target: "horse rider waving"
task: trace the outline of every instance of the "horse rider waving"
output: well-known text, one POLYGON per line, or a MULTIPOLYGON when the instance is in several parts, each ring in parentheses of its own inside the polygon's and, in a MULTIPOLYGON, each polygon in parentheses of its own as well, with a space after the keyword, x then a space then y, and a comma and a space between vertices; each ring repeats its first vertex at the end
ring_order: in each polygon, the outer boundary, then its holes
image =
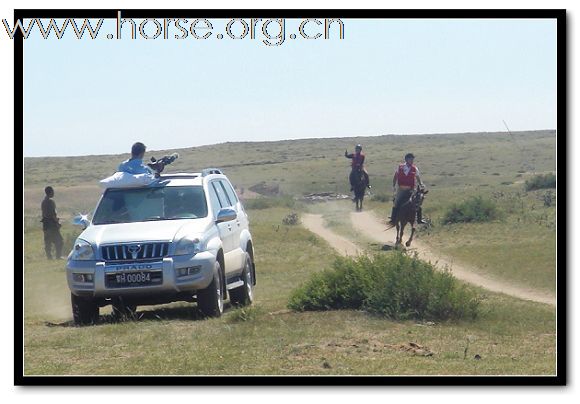
MULTIPOLYGON (((425 187, 421 179, 419 168, 414 163, 414 156, 411 152, 405 155, 405 162, 398 165, 393 176, 393 182, 394 204, 390 219, 390 224, 395 224, 397 212, 401 204, 410 199, 411 195, 418 185, 423 190, 425 187)), ((417 208, 417 222, 421 224, 426 224, 422 217, 422 210, 419 205, 417 208)))
POLYGON ((355 182, 355 175, 358 170, 362 171, 369 189, 371 188, 368 173, 364 167, 365 155, 362 151, 362 145, 358 143, 355 147, 355 153, 350 155, 346 149, 344 156, 352 160, 351 164, 352 168, 351 172, 349 176, 350 185, 351 185, 350 191, 352 192, 354 190, 355 182))

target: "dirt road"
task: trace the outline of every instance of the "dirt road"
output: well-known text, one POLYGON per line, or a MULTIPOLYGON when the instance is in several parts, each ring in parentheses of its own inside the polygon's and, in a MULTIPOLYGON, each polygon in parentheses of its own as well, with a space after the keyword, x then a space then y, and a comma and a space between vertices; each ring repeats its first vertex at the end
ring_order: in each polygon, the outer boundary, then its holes
POLYGON ((310 231, 318 235, 326 241, 342 255, 356 256, 364 252, 358 246, 349 240, 335 233, 324 226, 324 221, 321 215, 307 214, 303 214, 301 218, 302 220, 302 224, 310 231))
MULTIPOLYGON (((476 269, 471 266, 448 257, 434 251, 420 241, 416 239, 413 242, 411 250, 416 251, 421 259, 435 263, 440 267, 449 267, 457 278, 469 283, 479 286, 494 292, 502 293, 523 299, 547 304, 555 306, 556 302, 555 296, 535 290, 511 284, 478 274, 476 269)), ((382 244, 392 244, 395 239, 395 229, 386 230, 386 225, 371 212, 351 212, 350 217, 352 226, 363 235, 382 244)), ((307 229, 317 234, 332 245, 338 252, 344 255, 356 255, 362 253, 361 249, 349 240, 333 232, 324 226, 322 215, 304 214, 301 220, 307 229)))

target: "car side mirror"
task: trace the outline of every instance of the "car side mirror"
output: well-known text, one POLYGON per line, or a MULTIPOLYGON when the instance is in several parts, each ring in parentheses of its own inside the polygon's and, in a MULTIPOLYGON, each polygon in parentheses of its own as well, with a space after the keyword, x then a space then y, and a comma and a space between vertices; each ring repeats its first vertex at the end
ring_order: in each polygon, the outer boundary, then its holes
POLYGON ((83 230, 87 228, 89 226, 90 222, 88 215, 85 215, 79 214, 73 218, 73 224, 76 225, 80 226, 84 229, 83 230))
POLYGON ((234 220, 237 218, 237 214, 235 210, 228 208, 224 208, 219 211, 217 216, 216 223, 220 223, 234 220))

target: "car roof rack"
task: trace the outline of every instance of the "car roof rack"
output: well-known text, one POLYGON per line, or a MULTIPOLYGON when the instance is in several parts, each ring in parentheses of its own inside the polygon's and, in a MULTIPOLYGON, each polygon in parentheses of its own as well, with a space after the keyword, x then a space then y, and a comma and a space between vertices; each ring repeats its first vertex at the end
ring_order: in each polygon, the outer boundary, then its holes
POLYGON ((211 174, 223 174, 223 173, 220 169, 216 168, 205 168, 207 169, 203 169, 201 174, 203 178, 204 177, 207 176, 211 174))
POLYGON ((161 173, 160 178, 167 179, 189 179, 196 178, 200 176, 200 173, 169 173, 167 174, 162 174, 161 173))

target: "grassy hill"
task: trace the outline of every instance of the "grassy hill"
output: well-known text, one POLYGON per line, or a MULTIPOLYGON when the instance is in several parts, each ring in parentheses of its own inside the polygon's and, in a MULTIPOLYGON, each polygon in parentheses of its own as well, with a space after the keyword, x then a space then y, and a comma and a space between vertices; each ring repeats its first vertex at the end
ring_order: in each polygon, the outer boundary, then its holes
MULTIPOLYGON (((145 158, 157 157, 177 151, 181 156, 173 165, 168 167, 168 172, 197 171, 205 167, 221 167, 239 188, 247 189, 259 183, 277 184, 281 193, 291 195, 329 191, 348 192, 349 161, 343 157, 345 148, 352 152, 356 143, 361 143, 367 156, 367 165, 375 193, 390 192, 393 172, 396 166, 407 152, 413 152, 426 182, 432 190, 431 199, 437 201, 448 198, 450 190, 456 194, 476 193, 494 188, 507 189, 524 180, 533 172, 549 172, 555 170, 556 134, 552 129, 547 131, 517 132, 510 137, 507 133, 442 134, 432 135, 394 136, 292 140, 272 142, 252 142, 230 143, 176 150, 148 151, 145 158)), ((56 188, 60 211, 70 213, 76 209, 91 210, 99 194, 98 181, 114 172, 119 162, 130 156, 126 155, 32 158, 23 158, 25 214, 33 214, 42 197, 42 188, 49 184, 56 188)))

